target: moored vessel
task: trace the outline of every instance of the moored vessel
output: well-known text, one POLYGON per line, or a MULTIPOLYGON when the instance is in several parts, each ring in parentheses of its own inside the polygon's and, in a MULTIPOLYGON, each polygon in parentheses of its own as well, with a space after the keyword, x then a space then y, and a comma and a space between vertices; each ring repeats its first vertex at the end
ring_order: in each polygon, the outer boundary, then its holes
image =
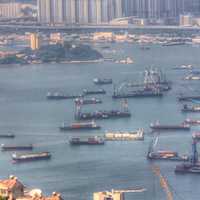
POLYGON ((15 154, 17 153, 12 154, 12 159, 15 163, 24 162, 36 161, 41 160, 47 160, 51 158, 51 154, 48 152, 38 152, 40 153, 35 153, 19 154, 15 154))
POLYGON ((65 131, 80 130, 89 130, 98 129, 102 128, 93 121, 91 122, 76 122, 69 125, 66 125, 64 122, 63 124, 60 128, 61 131, 65 131))
POLYGON ((176 131, 181 130, 186 130, 186 131, 190 130, 190 125, 185 123, 180 124, 176 125, 162 125, 157 121, 156 123, 152 123, 150 124, 150 128, 154 131, 158 131, 171 130, 175 131, 178 130, 176 131))
POLYGON ((102 100, 100 99, 95 98, 87 99, 81 98, 77 98, 76 100, 75 98, 75 103, 78 104, 84 105, 91 104, 98 104, 102 103, 102 100))
POLYGON ((85 138, 83 137, 72 137, 69 141, 70 144, 73 145, 104 145, 105 141, 104 138, 98 136, 94 136, 92 137, 85 138))
POLYGON ((50 100, 57 100, 72 99, 79 98, 83 96, 84 95, 67 95, 59 93, 52 93, 48 92, 46 98, 50 100))
POLYGON ((190 125, 200 125, 200 120, 191 119, 188 118, 183 122, 190 125))
POLYGON ((104 78, 103 79, 99 78, 94 78, 93 80, 94 84, 101 85, 108 84, 112 84, 112 79, 104 78))
POLYGON ((110 132, 110 131, 105 133, 105 139, 108 141, 124 141, 139 140, 144 140, 144 130, 142 129, 140 129, 134 132, 133 131, 131 132, 132 131, 128 132, 130 131, 124 132, 110 132))
POLYGON ((88 95, 99 94, 106 94, 106 91, 103 89, 92 90, 84 89, 83 92, 84 95, 88 95))
POLYGON ((10 133, 6 134, 0 134, 0 138, 14 138, 16 136, 14 134, 10 133))
POLYGON ((186 104, 182 106, 184 107, 180 110, 183 112, 200 112, 200 105, 195 105, 189 106, 186 104))
POLYGON ((19 151, 32 150, 33 149, 33 145, 32 144, 26 145, 8 145, 2 144, 1 146, 1 150, 4 151, 19 151))

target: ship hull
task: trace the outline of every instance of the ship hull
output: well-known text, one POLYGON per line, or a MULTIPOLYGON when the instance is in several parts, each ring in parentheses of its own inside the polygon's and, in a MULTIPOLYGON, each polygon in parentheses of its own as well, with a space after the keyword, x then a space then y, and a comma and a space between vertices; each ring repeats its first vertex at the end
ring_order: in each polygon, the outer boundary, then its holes
POLYGON ((13 161, 16 163, 30 162, 34 161, 47 160, 48 160, 52 157, 50 155, 48 156, 39 157, 31 158, 22 159, 18 158, 13 158, 13 161))

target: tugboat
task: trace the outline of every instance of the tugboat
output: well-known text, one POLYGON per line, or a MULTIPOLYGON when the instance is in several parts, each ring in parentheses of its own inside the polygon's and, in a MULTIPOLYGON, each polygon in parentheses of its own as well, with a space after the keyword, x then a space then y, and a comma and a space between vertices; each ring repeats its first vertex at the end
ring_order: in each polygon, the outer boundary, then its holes
POLYGON ((76 100, 75 98, 75 103, 81 105, 94 104, 98 104, 102 103, 102 100, 101 99, 93 98, 89 99, 77 98, 76 100))
POLYGON ((12 160, 15 162, 13 163, 25 162, 36 161, 43 160, 47 160, 51 158, 51 154, 48 152, 40 152, 38 153, 21 154, 15 154, 17 153, 12 154, 12 160))
POLYGON ((155 142, 153 139, 149 147, 149 149, 147 155, 147 159, 152 160, 161 160, 178 161, 188 161, 189 159, 189 157, 187 156, 179 156, 177 152, 172 151, 168 150, 161 150, 155 151, 155 148, 158 142, 158 135, 155 140, 155 142))
POLYGON ((84 138, 76 137, 72 137, 69 141, 70 145, 104 145, 105 141, 102 137, 95 136, 93 137, 84 138))
POLYGON ((108 141, 133 141, 144 140, 144 130, 142 129, 140 129, 134 132, 107 132, 105 135, 105 139, 108 141))
POLYGON ((57 100, 72 99, 79 98, 83 96, 84 95, 66 95, 58 93, 52 93, 48 92, 46 98, 50 100, 57 100))
POLYGON ((83 92, 84 95, 88 95, 99 94, 106 94, 106 91, 103 89, 94 90, 90 90, 84 89, 83 92))
POLYGON ((190 125, 183 123, 179 125, 159 125, 161 124, 157 121, 156 123, 152 123, 150 124, 150 128, 154 131, 166 131, 164 130, 168 131, 170 130, 177 131, 181 130, 181 131, 185 130, 183 131, 189 131, 190 129, 190 125))
POLYGON ((73 123, 69 125, 67 125, 64 123, 60 128, 61 131, 71 131, 75 130, 73 131, 78 130, 93 130, 102 128, 93 121, 91 122, 79 122, 73 123))
POLYGON ((112 84, 112 79, 105 79, 107 78, 102 79, 98 78, 94 78, 93 80, 94 84, 98 85, 111 84, 112 84))
POLYGON ((33 149, 33 145, 32 144, 28 145, 6 145, 2 144, 1 146, 1 150, 4 151, 19 151, 32 150, 33 149))
POLYGON ((189 107, 186 103, 181 110, 183 112, 200 112, 200 105, 194 105, 190 107, 189 107))

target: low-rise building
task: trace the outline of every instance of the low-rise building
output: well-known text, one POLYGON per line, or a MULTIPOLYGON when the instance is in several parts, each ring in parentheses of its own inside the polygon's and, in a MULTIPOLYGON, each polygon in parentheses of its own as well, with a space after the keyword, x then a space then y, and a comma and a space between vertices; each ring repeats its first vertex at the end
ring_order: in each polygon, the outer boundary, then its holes
POLYGON ((5 197, 11 199, 16 199, 23 196, 24 194, 24 188, 25 188, 23 184, 17 179, 18 178, 14 176, 10 176, 9 179, 1 180, 0 181, 0 196, 5 197))

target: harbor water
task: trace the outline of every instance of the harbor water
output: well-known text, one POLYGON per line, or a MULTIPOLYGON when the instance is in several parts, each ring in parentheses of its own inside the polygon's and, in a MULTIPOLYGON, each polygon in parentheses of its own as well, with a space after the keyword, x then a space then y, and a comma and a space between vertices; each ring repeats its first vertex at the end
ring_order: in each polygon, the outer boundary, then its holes
MULTIPOLYGON (((141 50, 140 45, 124 43, 120 44, 111 44, 111 49, 101 51, 113 51, 104 53, 116 58, 132 57, 134 64, 117 64, 113 62, 73 64, 47 64, 20 66, 6 66, 0 68, 0 134, 12 132, 17 136, 13 139, 0 139, 0 143, 9 144, 34 144, 34 152, 47 151, 51 152, 52 160, 17 164, 13 164, 11 160, 11 152, 0 152, 0 180, 12 174, 18 177, 29 188, 40 188, 46 194, 56 191, 61 193, 65 200, 91 200, 93 192, 98 191, 116 189, 127 189, 139 186, 148 189, 143 193, 134 193, 126 194, 126 199, 149 200, 166 200, 165 194, 160 187, 159 180, 152 172, 152 166, 157 165, 161 168, 161 172, 167 179, 174 194, 174 199, 198 200, 199 196, 200 180, 198 175, 175 175, 174 170, 177 162, 164 161, 154 162, 149 162, 146 158, 149 144, 152 139, 149 124, 158 120, 163 124, 180 124, 188 117, 199 119, 200 114, 181 113, 182 106, 177 100, 177 96, 181 93, 199 92, 199 81, 182 81, 187 74, 187 70, 172 70, 173 67, 190 64, 200 69, 200 47, 188 45, 165 47, 158 45, 148 45, 151 50, 141 50), (137 82, 142 80, 144 69, 152 66, 159 68, 165 72, 167 77, 172 83, 172 90, 167 92, 160 98, 146 98, 128 99, 129 108, 132 114, 131 118, 100 120, 96 122, 102 126, 101 130, 78 132, 60 132, 59 127, 63 122, 71 124, 74 119, 74 100, 51 101, 46 99, 47 92, 62 92, 66 94, 80 94, 84 88, 91 89, 100 88, 93 84, 93 78, 112 78, 114 83, 118 84, 128 80, 137 82), (70 136, 93 135, 102 135, 107 131, 133 131, 139 128, 145 128, 145 141, 126 141, 108 142, 104 145, 90 146, 70 146, 68 140, 70 136)), ((191 154, 192 131, 198 130, 198 126, 187 132, 167 132, 160 135, 157 148, 163 150, 171 150, 176 151, 180 154, 191 154)), ((107 91, 107 95, 95 95, 104 102, 96 105, 85 105, 82 111, 94 111, 98 109, 107 110, 121 108, 121 100, 112 100, 113 85, 100 86, 107 91)))

